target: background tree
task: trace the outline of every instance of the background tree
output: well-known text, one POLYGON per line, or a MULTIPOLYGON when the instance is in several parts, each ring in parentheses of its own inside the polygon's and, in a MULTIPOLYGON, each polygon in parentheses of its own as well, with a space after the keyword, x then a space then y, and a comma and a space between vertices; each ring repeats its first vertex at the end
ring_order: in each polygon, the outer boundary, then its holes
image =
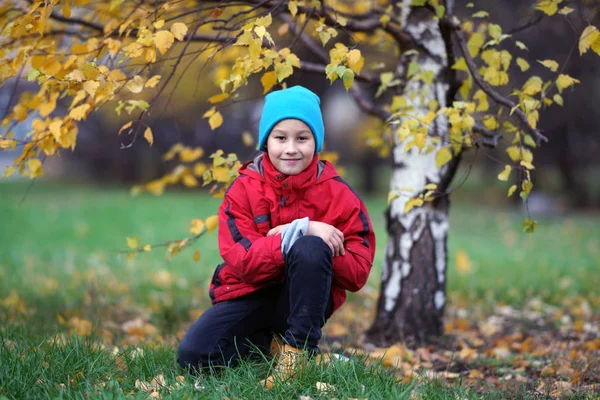
MULTIPOLYGON (((295 69, 325 75, 332 82, 340 80, 362 110, 381 119, 381 128, 372 132, 366 140, 382 154, 392 153, 393 160, 387 221, 389 234, 376 320, 365 336, 366 342, 384 346, 403 339, 421 340, 441 334, 445 301, 448 219, 450 185, 465 150, 501 146, 506 149, 505 166, 497 178, 514 181, 507 193, 526 200, 532 188, 533 149, 548 140, 538 128, 541 109, 563 106, 562 92, 578 83, 556 60, 538 60, 547 70, 543 76, 532 75, 522 84, 515 84, 511 74, 527 71, 536 60, 529 59, 527 46, 510 35, 534 27, 541 17, 586 19, 588 11, 582 2, 572 4, 558 0, 540 0, 530 3, 540 17, 509 32, 489 20, 489 14, 470 3, 457 5, 453 0, 405 0, 400 2, 259 0, 235 1, 126 1, 49 0, 23 2, 9 1, 0 6, 1 41, 0 82, 25 78, 32 84, 19 95, 15 83, 2 122, 0 150, 19 152, 14 164, 5 170, 5 177, 17 172, 35 178, 43 174, 43 161, 63 149, 74 150, 79 136, 78 125, 92 113, 132 116, 120 129, 123 150, 131 148, 140 138, 154 145, 153 124, 178 102, 178 92, 191 89, 179 84, 191 74, 197 75, 198 86, 215 106, 203 115, 213 130, 224 124, 222 109, 240 103, 259 86, 264 94, 293 80, 295 69), (206 89, 207 75, 215 79, 218 87, 206 89)), ((190 187, 209 184, 217 193, 234 177, 240 164, 235 154, 213 153, 211 166, 198 161, 204 149, 175 144, 164 157, 177 165, 170 173, 137 189, 160 193, 167 184, 181 183, 190 187)), ((600 55, 600 31, 591 23, 577 32, 580 55, 592 50, 600 55)), ((214 219, 192 221, 190 232, 196 236, 168 243, 172 255, 214 226, 214 219)), ((536 222, 527 217, 523 229, 533 231, 536 222)), ((134 250, 143 249, 133 238, 129 244, 134 250)))

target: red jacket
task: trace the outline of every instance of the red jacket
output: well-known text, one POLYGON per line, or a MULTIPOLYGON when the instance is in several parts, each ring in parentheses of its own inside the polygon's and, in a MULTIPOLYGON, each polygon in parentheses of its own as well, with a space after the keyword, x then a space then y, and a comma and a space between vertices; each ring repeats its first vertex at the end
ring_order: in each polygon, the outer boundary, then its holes
POLYGON ((275 169, 264 152, 253 161, 245 163, 239 170, 239 175, 227 190, 219 212, 218 238, 220 253, 224 261, 214 272, 209 291, 213 303, 238 298, 270 284, 282 283, 284 275, 284 260, 281 247, 281 235, 266 237, 267 231, 279 225, 289 223, 296 219, 306 217, 310 220, 324 222, 334 226, 344 233, 346 255, 333 257, 333 281, 331 290, 334 310, 338 309, 346 299, 346 290, 355 292, 362 288, 366 282, 371 269, 376 247, 375 236, 364 204, 356 192, 338 176, 332 164, 318 159, 316 155, 310 165, 300 174, 286 177, 275 169))

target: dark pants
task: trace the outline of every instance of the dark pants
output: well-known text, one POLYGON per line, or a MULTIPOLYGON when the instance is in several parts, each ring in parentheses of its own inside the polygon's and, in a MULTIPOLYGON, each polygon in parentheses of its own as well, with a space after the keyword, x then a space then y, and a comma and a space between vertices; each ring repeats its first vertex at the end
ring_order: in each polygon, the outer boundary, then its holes
POLYGON ((296 348, 304 348, 310 351, 318 351, 318 343, 322 334, 321 330, 334 309, 330 294, 332 278, 332 251, 321 238, 313 236, 304 236, 296 241, 285 257, 285 280, 283 284, 270 286, 238 299, 217 303, 206 311, 193 323, 180 344, 178 354, 178 363, 185 368, 191 368, 232 365, 241 357, 260 357, 268 352, 273 333, 282 335, 285 342, 296 348))

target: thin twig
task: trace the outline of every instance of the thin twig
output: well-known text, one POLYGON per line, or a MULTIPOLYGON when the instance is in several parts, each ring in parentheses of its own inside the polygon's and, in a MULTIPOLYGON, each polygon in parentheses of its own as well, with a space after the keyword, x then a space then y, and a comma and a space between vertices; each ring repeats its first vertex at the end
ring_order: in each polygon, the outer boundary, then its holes
POLYGON ((547 137, 542 134, 541 131, 531 126, 526 115, 516 104, 493 89, 481 76, 475 63, 468 50, 465 37, 459 25, 453 22, 449 14, 445 20, 453 30, 462 54, 466 62, 468 68, 476 84, 490 97, 499 104, 504 106, 512 111, 514 108, 514 112, 528 130, 536 139, 538 143, 548 141, 547 137))

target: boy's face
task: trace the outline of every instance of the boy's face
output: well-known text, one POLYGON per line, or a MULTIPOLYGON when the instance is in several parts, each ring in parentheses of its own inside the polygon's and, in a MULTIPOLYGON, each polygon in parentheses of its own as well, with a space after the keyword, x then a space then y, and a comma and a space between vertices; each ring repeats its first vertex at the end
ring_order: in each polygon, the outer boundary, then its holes
POLYGON ((288 175, 297 175, 310 165, 314 156, 316 144, 311 129, 303 122, 296 119, 285 119, 276 124, 270 133, 266 143, 267 151, 270 161, 279 172, 288 175))

